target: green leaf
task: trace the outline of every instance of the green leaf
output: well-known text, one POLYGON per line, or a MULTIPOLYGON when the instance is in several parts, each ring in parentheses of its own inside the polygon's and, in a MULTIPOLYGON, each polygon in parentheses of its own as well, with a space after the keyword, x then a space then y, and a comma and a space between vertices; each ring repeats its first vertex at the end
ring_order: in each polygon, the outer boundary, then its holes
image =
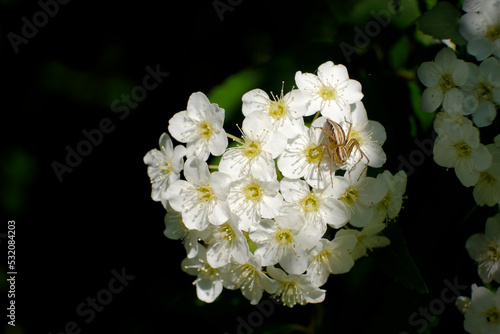
POLYGON ((257 70, 247 68, 229 77, 219 85, 215 87, 209 92, 208 97, 212 103, 216 103, 226 111, 226 121, 230 121, 234 119, 241 119, 241 97, 247 92, 255 88, 258 88, 258 84, 261 82, 262 76, 261 72, 257 70))
POLYGON ((404 67, 409 57, 410 43, 408 36, 404 35, 390 48, 389 52, 389 58, 394 68, 397 69, 404 67))
POLYGON ((432 36, 437 39, 451 39, 456 45, 465 45, 465 41, 459 33, 459 28, 461 13, 456 7, 447 2, 440 2, 432 9, 424 13, 416 22, 417 28, 423 32, 432 36))
POLYGON ((428 130, 432 126, 435 117, 435 113, 427 113, 422 110, 421 103, 422 91, 417 83, 412 81, 408 81, 408 87, 410 94, 410 101, 414 111, 414 113, 420 123, 420 127, 424 132, 428 130))
POLYGON ((428 293, 428 289, 424 280, 416 264, 410 254, 406 245, 406 242, 402 234, 400 226, 395 222, 389 222, 388 225, 383 234, 390 239, 391 245, 387 247, 375 250, 370 256, 373 256, 377 265, 390 277, 395 281, 410 289, 414 290, 422 294, 424 293, 428 293))

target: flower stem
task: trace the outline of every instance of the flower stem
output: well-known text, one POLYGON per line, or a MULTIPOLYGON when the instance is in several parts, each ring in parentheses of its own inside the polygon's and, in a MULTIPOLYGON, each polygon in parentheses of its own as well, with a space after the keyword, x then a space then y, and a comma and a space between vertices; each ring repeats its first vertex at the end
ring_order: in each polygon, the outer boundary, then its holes
POLYGON ((211 170, 218 170, 218 165, 208 165, 208 168, 211 170))
POLYGON ((242 144, 243 144, 243 140, 240 138, 228 133, 226 133, 226 136, 234 141, 238 142, 242 144))

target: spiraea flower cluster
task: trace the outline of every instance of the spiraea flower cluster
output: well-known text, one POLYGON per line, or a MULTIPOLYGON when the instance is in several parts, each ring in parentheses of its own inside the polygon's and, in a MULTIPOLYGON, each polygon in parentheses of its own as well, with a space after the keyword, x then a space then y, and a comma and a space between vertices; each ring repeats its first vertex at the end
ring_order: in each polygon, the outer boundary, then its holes
POLYGON ((477 62, 467 62, 458 58, 456 53, 451 47, 444 47, 436 56, 434 61, 424 62, 418 69, 417 73, 420 80, 426 87, 422 96, 422 110, 430 113, 441 107, 434 121, 434 130, 438 134, 434 146, 434 160, 440 166, 454 169, 457 177, 465 187, 474 187, 473 196, 478 205, 493 206, 500 203, 500 158, 499 151, 500 137, 487 139, 486 143, 482 142, 481 130, 492 125, 495 120, 500 103, 500 63, 498 58, 500 47, 500 0, 490 0, 482 1, 468 0, 463 3, 464 14, 460 21, 460 32, 467 42, 467 52, 476 58, 477 62))
POLYGON ((186 110, 176 114, 170 119, 167 133, 161 135, 158 149, 151 150, 144 158, 152 184, 152 199, 161 202, 167 211, 165 218, 165 235, 171 239, 182 240, 188 256, 181 262, 182 270, 196 277, 195 283, 198 299, 212 303, 224 289, 239 289, 251 304, 257 304, 265 292, 274 296, 287 306, 323 302, 326 290, 321 289, 331 274, 347 273, 357 260, 375 248, 390 245, 389 238, 380 235, 387 220, 395 219, 400 211, 406 186, 406 175, 402 170, 394 175, 387 170, 376 176, 368 176, 368 167, 382 167, 387 158, 382 147, 386 139, 385 129, 380 123, 368 119, 362 100, 361 83, 349 78, 346 67, 329 61, 319 66, 316 74, 297 72, 295 76, 296 89, 279 95, 269 94, 260 89, 254 89, 242 95, 242 121, 239 135, 227 133, 223 127, 225 111, 199 91, 190 95, 186 110), (172 138, 181 144, 174 147, 172 138))

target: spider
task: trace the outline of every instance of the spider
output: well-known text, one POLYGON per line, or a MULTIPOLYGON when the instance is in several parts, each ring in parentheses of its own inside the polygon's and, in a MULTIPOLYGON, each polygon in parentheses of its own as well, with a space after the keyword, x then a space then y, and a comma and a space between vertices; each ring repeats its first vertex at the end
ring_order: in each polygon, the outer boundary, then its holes
POLYGON ((318 163, 318 168, 319 170, 325 152, 328 152, 330 159, 330 173, 332 184, 333 186, 333 164, 334 162, 340 165, 344 164, 348 159, 355 148, 360 152, 361 156, 359 160, 354 164, 353 168, 360 162, 363 157, 368 161, 358 179, 358 180, 367 168, 368 167, 369 159, 365 153, 361 150, 359 142, 354 138, 349 139, 352 126, 352 123, 346 121, 349 125, 347 136, 339 124, 331 120, 327 120, 323 127, 314 127, 322 130, 325 135, 326 142, 316 147, 316 149, 323 147, 322 153, 318 163))

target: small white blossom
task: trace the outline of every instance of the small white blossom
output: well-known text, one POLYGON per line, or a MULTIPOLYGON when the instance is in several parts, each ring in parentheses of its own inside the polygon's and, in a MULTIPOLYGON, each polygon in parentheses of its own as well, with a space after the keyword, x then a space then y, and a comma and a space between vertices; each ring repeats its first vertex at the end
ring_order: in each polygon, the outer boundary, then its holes
POLYGON ((247 262, 250 254, 248 244, 246 238, 238 226, 238 217, 234 215, 230 215, 229 219, 225 223, 216 226, 212 225, 208 227, 208 235, 204 240, 207 244, 207 262, 214 268, 218 268, 227 265, 234 258, 238 263, 243 264, 247 262))
POLYGON ((496 116, 496 111, 497 105, 500 105, 500 64, 496 58, 490 57, 482 62, 479 66, 472 63, 467 63, 469 67, 469 74, 467 82, 461 88, 464 94, 464 106, 468 114, 472 113, 472 119, 477 126, 482 127, 490 125, 496 116))
POLYGON ((257 248, 253 254, 262 256, 262 263, 264 266, 273 265, 279 263, 283 269, 289 273, 298 274, 303 273, 307 267, 307 256, 306 251, 316 244, 316 243, 322 236, 314 229, 304 229, 305 222, 298 210, 289 208, 273 220, 267 219, 262 219, 260 223, 254 230, 249 233, 249 237, 257 244, 257 248))
POLYGON ((154 201, 161 201, 165 208, 166 206, 166 201, 164 197, 167 189, 169 185, 178 180, 184 165, 184 157, 186 154, 186 150, 184 146, 180 145, 176 146, 174 150, 172 141, 167 133, 163 133, 159 140, 159 144, 160 150, 154 149, 150 150, 144 157, 144 163, 148 165, 147 172, 152 185, 152 191, 151 196, 154 201))
POLYGON ((313 187, 318 188, 324 188, 330 183, 330 166, 328 163, 328 154, 323 154, 323 133, 320 129, 312 127, 310 128, 304 126, 297 136, 293 139, 289 139, 284 151, 279 157, 277 162, 280 172, 286 177, 293 179, 298 179, 302 177, 313 187))
POLYGON ((206 162, 198 158, 190 158, 185 161, 184 174, 187 181, 181 180, 177 181, 170 186, 167 191, 166 196, 172 208, 182 214, 182 219, 185 225, 190 229, 204 230, 209 224, 220 225, 224 223, 229 219, 230 211, 227 201, 231 179, 229 175, 221 172, 216 172, 210 173, 206 162))
POLYGON ((435 141, 433 150, 435 163, 443 167, 454 168, 457 176, 464 186, 468 187, 476 184, 479 180, 480 172, 489 168, 491 164, 491 155, 485 146, 480 143, 479 134, 479 130, 473 126, 470 121, 458 122, 440 120, 434 127, 438 135, 435 141))
POLYGON ((330 274, 340 274, 348 272, 354 266, 354 259, 350 253, 354 248, 357 242, 357 238, 353 235, 347 235, 343 236, 337 236, 331 241, 322 238, 319 243, 309 251, 309 265, 307 269, 307 272, 313 284, 319 287, 326 283, 330 274))
POLYGON ((495 143, 487 145, 486 146, 492 157, 492 162, 490 167, 484 171, 480 172, 479 179, 473 190, 473 195, 475 200, 478 205, 484 205, 493 206, 500 203, 500 135, 495 136, 495 143))
POLYGON ((197 255, 199 248, 203 246, 197 241, 206 237, 206 230, 204 231, 192 230, 188 229, 182 221, 182 217, 180 213, 174 210, 168 205, 166 214, 164 220, 165 226, 164 235, 168 238, 174 240, 181 240, 186 250, 187 256, 188 258, 192 258, 197 255))
POLYGON ((315 228, 321 236, 326 232, 328 223, 335 228, 339 228, 345 224, 349 218, 349 214, 346 208, 338 199, 334 197, 332 187, 327 187, 323 189, 310 189, 310 186, 303 180, 283 178, 280 184, 281 193, 288 206, 295 208, 299 210, 306 223, 306 228, 315 228))
POLYGON ((349 79, 348 71, 344 65, 334 65, 333 62, 329 61, 319 66, 317 71, 317 75, 309 73, 296 72, 295 81, 299 89, 309 92, 312 96, 306 115, 311 115, 319 111, 324 116, 330 118, 334 117, 338 113, 347 115, 350 111, 350 104, 354 103, 362 99, 361 84, 355 80, 349 79))
POLYGON ((197 297, 202 301, 209 303, 213 302, 220 294, 223 289, 223 283, 221 273, 225 268, 214 268, 209 265, 206 258, 206 249, 202 246, 198 252, 197 256, 193 258, 185 258, 181 263, 182 270, 192 276, 197 276, 197 279, 193 283, 196 287, 197 297))
POLYGON ((309 101, 310 95, 304 91, 298 90, 293 90, 289 92, 283 97, 283 90, 280 97, 274 96, 272 101, 267 93, 259 89, 254 89, 244 94, 242 98, 242 112, 245 117, 253 112, 260 111, 267 113, 271 117, 271 121, 273 125, 273 129, 282 133, 288 138, 292 138, 296 136, 301 128, 304 124, 303 116, 306 114, 309 101))
MULTIPOLYGON (((347 209, 349 216, 349 223, 354 226, 359 227, 366 226, 372 219, 374 212, 373 205, 377 204, 386 196, 388 189, 387 184, 379 179, 371 177, 367 177, 363 171, 364 167, 356 167, 353 171, 342 176, 335 176, 333 180, 333 187, 334 195, 347 209)), ((343 226, 335 222, 333 226, 343 226)))
POLYGON ((297 304, 304 305, 308 303, 319 303, 324 300, 326 291, 322 289, 320 289, 311 282, 308 275, 287 274, 282 270, 273 266, 268 266, 267 270, 270 276, 276 280, 279 284, 274 296, 280 300, 284 305, 290 308, 297 304))
POLYGON ((264 291, 265 291, 271 294, 275 292, 279 284, 262 272, 262 262, 260 256, 255 256, 251 253, 247 263, 243 264, 232 262, 223 273, 224 287, 231 290, 240 289, 244 297, 248 299, 252 305, 258 304, 264 291))
MULTIPOLYGON (((487 334, 500 332, 500 289, 497 289, 496 294, 484 287, 473 284, 472 289, 471 298, 464 310, 465 311, 464 318, 464 329, 471 334, 487 334)), ((462 304, 463 299, 458 299, 460 304, 462 304)))
POLYGON ((386 195, 379 203, 374 206, 375 212, 374 216, 376 221, 383 222, 388 219, 388 220, 395 219, 399 213, 402 207, 403 195, 406 189, 407 180, 407 176, 405 172, 401 170, 393 176, 388 170, 384 170, 384 172, 377 175, 377 179, 379 179, 386 183, 388 190, 386 195))
POLYGON ((169 121, 168 129, 173 138, 182 143, 187 143, 187 157, 197 157, 206 161, 211 153, 216 156, 221 155, 226 149, 228 144, 228 140, 223 126, 225 113, 224 109, 220 108, 214 103, 210 103, 209 99, 202 92, 192 93, 188 101, 187 110, 176 113, 169 121))
POLYGON ((463 102, 463 92, 457 87, 462 85, 466 82, 468 75, 468 67, 464 61, 457 59, 456 55, 452 49, 445 47, 437 54, 434 61, 426 62, 422 63, 417 71, 418 78, 427 88, 423 91, 421 104, 424 112, 433 112, 442 104, 445 111, 451 114, 464 113, 463 102))
POLYGON ((467 42, 467 52, 476 57, 477 61, 481 61, 492 55, 500 57, 500 0, 486 0, 479 6, 468 6, 470 10, 477 10, 480 12, 469 12, 461 17, 459 31, 467 42))
POLYGON ((238 181, 232 182, 228 198, 229 207, 241 219, 240 226, 241 230, 248 231, 259 222, 261 218, 273 218, 277 216, 283 204, 283 200, 282 196, 279 192, 279 184, 278 180, 264 181, 252 177, 248 177, 238 181))
POLYGON ((286 137, 281 133, 274 130, 270 120, 270 116, 263 112, 258 111, 252 113, 244 119, 242 129, 243 135, 243 139, 238 146, 230 148, 223 154, 219 166, 219 171, 224 172, 231 176, 235 180, 239 180, 249 175, 251 175, 262 180, 269 180, 276 179, 276 170, 274 160, 284 150, 286 143, 286 137))
POLYGON ((483 282, 488 283, 494 280, 499 284, 500 282, 500 214, 498 214, 494 217, 488 218, 485 228, 485 233, 477 233, 468 238, 466 242, 466 248, 471 258, 478 263, 478 273, 483 282))
POLYGON ((371 251, 375 248, 379 248, 388 246, 390 244, 390 240, 386 237, 380 235, 380 232, 386 227, 385 223, 377 223, 372 221, 361 230, 361 231, 353 229, 342 229, 337 232, 336 237, 338 237, 350 235, 354 235, 357 239, 357 244, 351 252, 354 260, 356 260, 360 258, 368 255, 367 250, 371 251))

